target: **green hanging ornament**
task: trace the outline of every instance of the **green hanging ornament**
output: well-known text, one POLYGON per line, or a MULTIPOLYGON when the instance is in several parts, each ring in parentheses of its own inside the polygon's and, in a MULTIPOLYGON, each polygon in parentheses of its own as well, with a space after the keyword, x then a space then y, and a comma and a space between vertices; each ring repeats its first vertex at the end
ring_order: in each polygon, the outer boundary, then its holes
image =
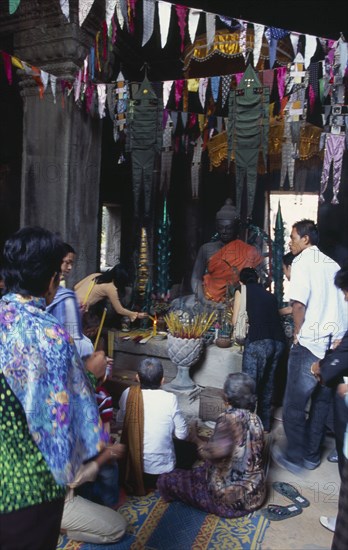
POLYGON ((154 296, 154 310, 157 315, 164 315, 170 307, 170 294, 169 290, 170 286, 170 279, 169 270, 171 253, 170 248, 171 237, 170 230, 170 219, 167 210, 167 203, 165 198, 163 206, 163 213, 162 220, 158 228, 157 255, 157 270, 156 293, 154 296))
POLYGON ((274 293, 277 299, 279 308, 283 306, 283 296, 284 292, 283 283, 283 277, 282 260, 284 253, 284 225, 281 212, 280 201, 278 207, 275 226, 275 236, 273 246, 273 271, 274 289, 274 293))

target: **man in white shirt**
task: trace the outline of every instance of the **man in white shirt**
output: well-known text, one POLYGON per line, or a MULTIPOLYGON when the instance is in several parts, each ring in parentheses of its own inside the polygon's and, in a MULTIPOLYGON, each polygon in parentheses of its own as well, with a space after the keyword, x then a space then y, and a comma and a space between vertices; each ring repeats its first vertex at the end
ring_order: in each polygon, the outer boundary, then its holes
POLYGON ((325 433, 325 425, 332 397, 331 390, 320 385, 311 371, 311 365, 324 357, 332 342, 342 338, 348 326, 347 305, 342 294, 333 282, 340 265, 317 249, 318 233, 316 224, 311 220, 304 219, 294 224, 290 237, 290 250, 296 257, 292 264, 289 296, 292 302, 294 325, 294 342, 289 354, 288 367, 288 374, 283 405, 283 416, 284 428, 287 439, 287 448, 285 452, 275 446, 272 451, 273 458, 281 466, 295 473, 299 472, 301 468, 313 469, 320 465, 320 449, 325 433), (306 417, 306 408, 310 398, 311 406, 308 419, 306 417))
MULTIPOLYGON (((122 436, 122 441, 126 443, 128 451, 131 456, 132 469, 137 468, 139 461, 142 462, 143 474, 152 476, 170 472, 175 468, 175 454, 173 436, 182 440, 188 436, 188 426, 178 407, 178 403, 176 395, 161 389, 164 380, 163 375, 163 366, 157 358, 147 358, 140 363, 137 373, 137 379, 140 383, 140 390, 138 397, 129 396, 136 388, 127 388, 121 395, 117 420, 124 421, 122 436), (143 440, 142 457, 135 456, 137 449, 137 440, 143 440), (140 428, 140 438, 138 433, 134 434, 133 429, 136 424, 140 424, 140 427, 136 426, 136 430, 140 428)), ((134 477, 134 471, 129 473, 134 477)), ((141 492, 145 491, 143 486, 141 492)))

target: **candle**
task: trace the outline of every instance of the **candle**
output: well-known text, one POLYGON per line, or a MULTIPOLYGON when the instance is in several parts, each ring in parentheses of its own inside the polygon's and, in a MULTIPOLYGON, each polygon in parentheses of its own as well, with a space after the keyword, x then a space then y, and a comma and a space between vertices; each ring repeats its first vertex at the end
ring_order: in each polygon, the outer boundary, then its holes
POLYGON ((98 345, 99 340, 103 326, 105 319, 107 311, 107 308, 104 308, 104 309, 100 323, 95 341, 94 346, 94 350, 96 350, 98 345))
POLYGON ((157 332, 157 319, 154 319, 153 324, 153 336, 156 336, 157 332))

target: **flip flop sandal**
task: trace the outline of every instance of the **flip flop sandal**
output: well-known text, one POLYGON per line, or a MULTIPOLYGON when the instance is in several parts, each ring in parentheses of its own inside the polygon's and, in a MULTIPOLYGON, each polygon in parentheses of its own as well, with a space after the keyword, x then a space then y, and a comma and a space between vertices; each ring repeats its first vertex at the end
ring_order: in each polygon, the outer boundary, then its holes
POLYGON ((309 506, 310 502, 306 498, 302 496, 296 488, 290 484, 285 482, 274 482, 273 487, 276 491, 295 503, 299 505, 304 508, 309 506))
POLYGON ((267 508, 262 509, 260 512, 263 516, 270 520, 275 521, 279 521, 293 517, 294 517, 302 513, 302 507, 298 505, 294 504, 288 506, 274 505, 270 504, 267 508))

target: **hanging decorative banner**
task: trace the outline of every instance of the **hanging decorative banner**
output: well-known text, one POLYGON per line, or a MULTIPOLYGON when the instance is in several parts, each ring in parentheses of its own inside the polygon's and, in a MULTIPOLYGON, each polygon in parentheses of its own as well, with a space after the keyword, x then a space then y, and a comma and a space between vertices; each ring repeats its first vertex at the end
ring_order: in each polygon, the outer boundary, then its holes
POLYGON ((106 85, 104 84, 97 84, 97 85, 98 107, 99 117, 104 119, 105 115, 106 93, 106 85))
POLYGON ((184 6, 179 5, 175 5, 175 8, 178 20, 178 23, 180 31, 181 40, 180 51, 182 52, 184 51, 185 43, 185 31, 187 19, 187 16, 188 8, 184 6))
POLYGON ((305 48, 304 61, 305 68, 307 69, 310 63, 310 61, 313 56, 314 55, 317 48, 317 39, 315 36, 306 34, 305 36, 306 38, 305 48))
POLYGON ((79 0, 79 26, 81 26, 85 20, 89 13, 92 7, 94 0, 79 0))
POLYGON ((219 76, 215 76, 210 78, 212 95, 214 102, 217 103, 219 92, 220 78, 219 76))
POLYGON ((9 14, 11 15, 15 13, 17 9, 20 4, 20 0, 9 0, 9 14))
POLYGON ((69 0, 60 0, 60 4, 61 10, 63 14, 70 23, 70 15, 69 0))
POLYGON ((299 34, 297 33, 291 32, 290 34, 290 38, 292 45, 294 53, 295 57, 296 56, 298 48, 299 36, 299 34))
POLYGON ((143 33, 142 46, 144 46, 150 39, 153 33, 154 29, 155 7, 155 2, 152 0, 143 0, 143 33))
POLYGON ((262 45, 262 41, 265 25, 259 24, 254 24, 254 40, 253 61, 255 69, 257 65, 259 60, 262 45))
POLYGON ((201 10, 198 10, 190 8, 189 10, 188 25, 188 29, 191 43, 193 44, 195 40, 198 25, 201 13, 202 13, 201 10))
POLYGON ((172 80, 170 81, 165 81, 163 84, 163 101, 164 107, 167 105, 171 91, 173 84, 174 81, 172 80))
POLYGON ((50 83, 53 99, 54 103, 56 103, 56 89, 57 77, 51 74, 50 73, 49 78, 50 83))
POLYGON ((232 75, 224 75, 222 78, 222 106, 223 108, 225 104, 230 90, 232 75))
POLYGON ((162 50, 166 46, 169 30, 171 15, 172 4, 159 0, 158 5, 158 11, 159 21, 161 40, 161 44, 162 50))
POLYGON ((216 26, 216 18, 215 14, 210 13, 206 12, 206 33, 207 47, 207 51, 209 51, 214 42, 216 26))
POLYGON ((117 0, 106 0, 106 16, 105 16, 107 28, 109 29, 111 24, 112 18, 115 11, 116 1, 117 0))
POLYGON ((203 78, 199 79, 199 97, 203 110, 205 106, 206 94, 207 89, 209 80, 208 78, 203 78))
POLYGON ((241 26, 240 30, 239 41, 239 45, 240 51, 242 54, 244 58, 245 61, 247 56, 246 47, 246 40, 247 24, 246 22, 242 20, 238 20, 241 26))

